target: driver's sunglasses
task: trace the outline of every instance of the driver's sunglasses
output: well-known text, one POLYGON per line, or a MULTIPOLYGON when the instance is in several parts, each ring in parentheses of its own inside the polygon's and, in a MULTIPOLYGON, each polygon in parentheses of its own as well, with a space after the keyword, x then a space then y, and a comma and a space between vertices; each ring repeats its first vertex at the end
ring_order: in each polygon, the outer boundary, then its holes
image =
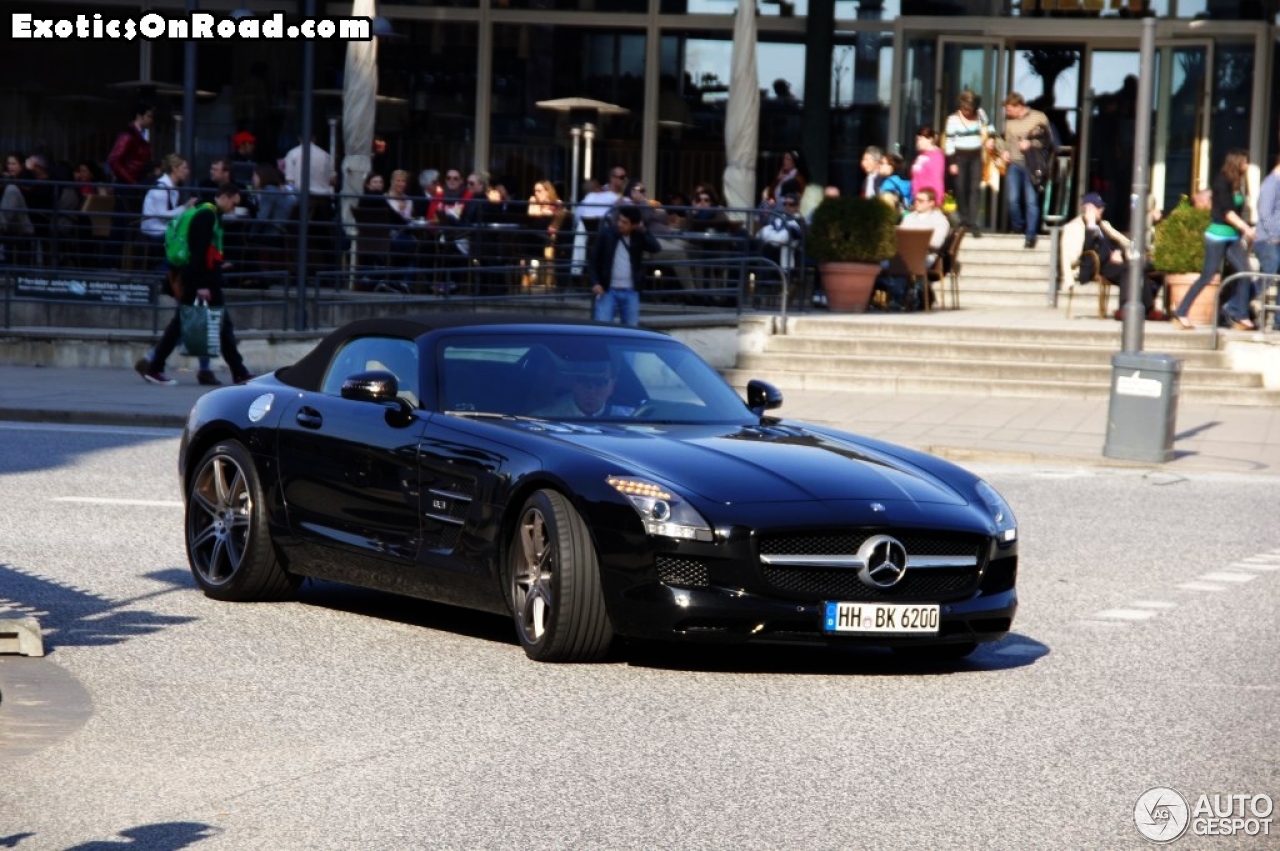
POLYGON ((611 379, 609 377, 575 376, 575 382, 591 388, 601 388, 607 385, 611 379))

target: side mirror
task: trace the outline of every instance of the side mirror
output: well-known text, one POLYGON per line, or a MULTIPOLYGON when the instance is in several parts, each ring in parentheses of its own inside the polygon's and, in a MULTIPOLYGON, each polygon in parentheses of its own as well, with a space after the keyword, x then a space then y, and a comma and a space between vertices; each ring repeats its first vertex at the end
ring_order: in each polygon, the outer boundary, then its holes
POLYGON ((345 399, 378 403, 393 402, 397 400, 398 384, 396 376, 390 372, 382 370, 377 370, 352 374, 341 385, 341 396, 345 399))
POLYGON ((755 379, 748 381, 747 390, 747 407, 758 416, 763 416, 765 411, 779 408, 782 404, 783 398, 781 391, 770 383, 755 379))
POLYGON ((386 420, 389 426, 398 428, 403 427, 414 421, 414 409, 407 401, 399 396, 398 380, 393 373, 383 370, 375 370, 351 375, 342 383, 341 396, 345 399, 394 406, 386 411, 386 420))

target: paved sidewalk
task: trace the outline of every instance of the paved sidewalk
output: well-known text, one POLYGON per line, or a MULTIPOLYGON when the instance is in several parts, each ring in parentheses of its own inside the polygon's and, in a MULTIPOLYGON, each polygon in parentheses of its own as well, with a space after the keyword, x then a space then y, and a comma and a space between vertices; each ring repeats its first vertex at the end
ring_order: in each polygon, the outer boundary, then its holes
MULTIPOLYGON (((824 423, 938 454, 959 461, 1096 465, 1161 469, 1173 472, 1214 471, 1280 474, 1280 409, 1204 404, 1180 404, 1177 411, 1174 460, 1164 464, 1122 461, 1103 457, 1109 402, 1105 400, 834 393, 807 391, 786 393, 781 414, 789 418, 824 423)), ((148 385, 131 369, 85 369, 0 366, 0 420, 180 427, 195 400, 210 389, 196 384, 194 372, 173 370, 180 383, 170 387, 148 385)))

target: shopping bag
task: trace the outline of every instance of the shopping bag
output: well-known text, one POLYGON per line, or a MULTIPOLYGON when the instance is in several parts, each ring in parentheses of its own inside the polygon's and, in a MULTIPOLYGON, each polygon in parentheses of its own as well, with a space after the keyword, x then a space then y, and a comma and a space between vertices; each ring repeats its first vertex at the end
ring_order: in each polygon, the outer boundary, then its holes
POLYGON ((180 314, 182 353, 188 356, 201 357, 220 357, 220 329, 222 312, 222 308, 212 308, 202 299, 193 304, 180 306, 180 314))

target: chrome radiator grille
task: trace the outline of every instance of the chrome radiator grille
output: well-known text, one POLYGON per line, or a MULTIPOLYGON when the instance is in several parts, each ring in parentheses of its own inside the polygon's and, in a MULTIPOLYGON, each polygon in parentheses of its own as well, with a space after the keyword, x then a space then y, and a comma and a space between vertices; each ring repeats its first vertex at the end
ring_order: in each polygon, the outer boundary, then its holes
POLYGON ((962 598, 976 590, 980 571, 982 540, 979 536, 895 530, 843 531, 796 533, 762 536, 759 543, 761 577, 774 591, 808 601, 835 600, 860 601, 923 599, 942 601, 962 598), (890 535, 902 544, 908 555, 908 569, 900 582, 889 589, 872 587, 859 579, 858 550, 870 537, 882 534, 890 535))

